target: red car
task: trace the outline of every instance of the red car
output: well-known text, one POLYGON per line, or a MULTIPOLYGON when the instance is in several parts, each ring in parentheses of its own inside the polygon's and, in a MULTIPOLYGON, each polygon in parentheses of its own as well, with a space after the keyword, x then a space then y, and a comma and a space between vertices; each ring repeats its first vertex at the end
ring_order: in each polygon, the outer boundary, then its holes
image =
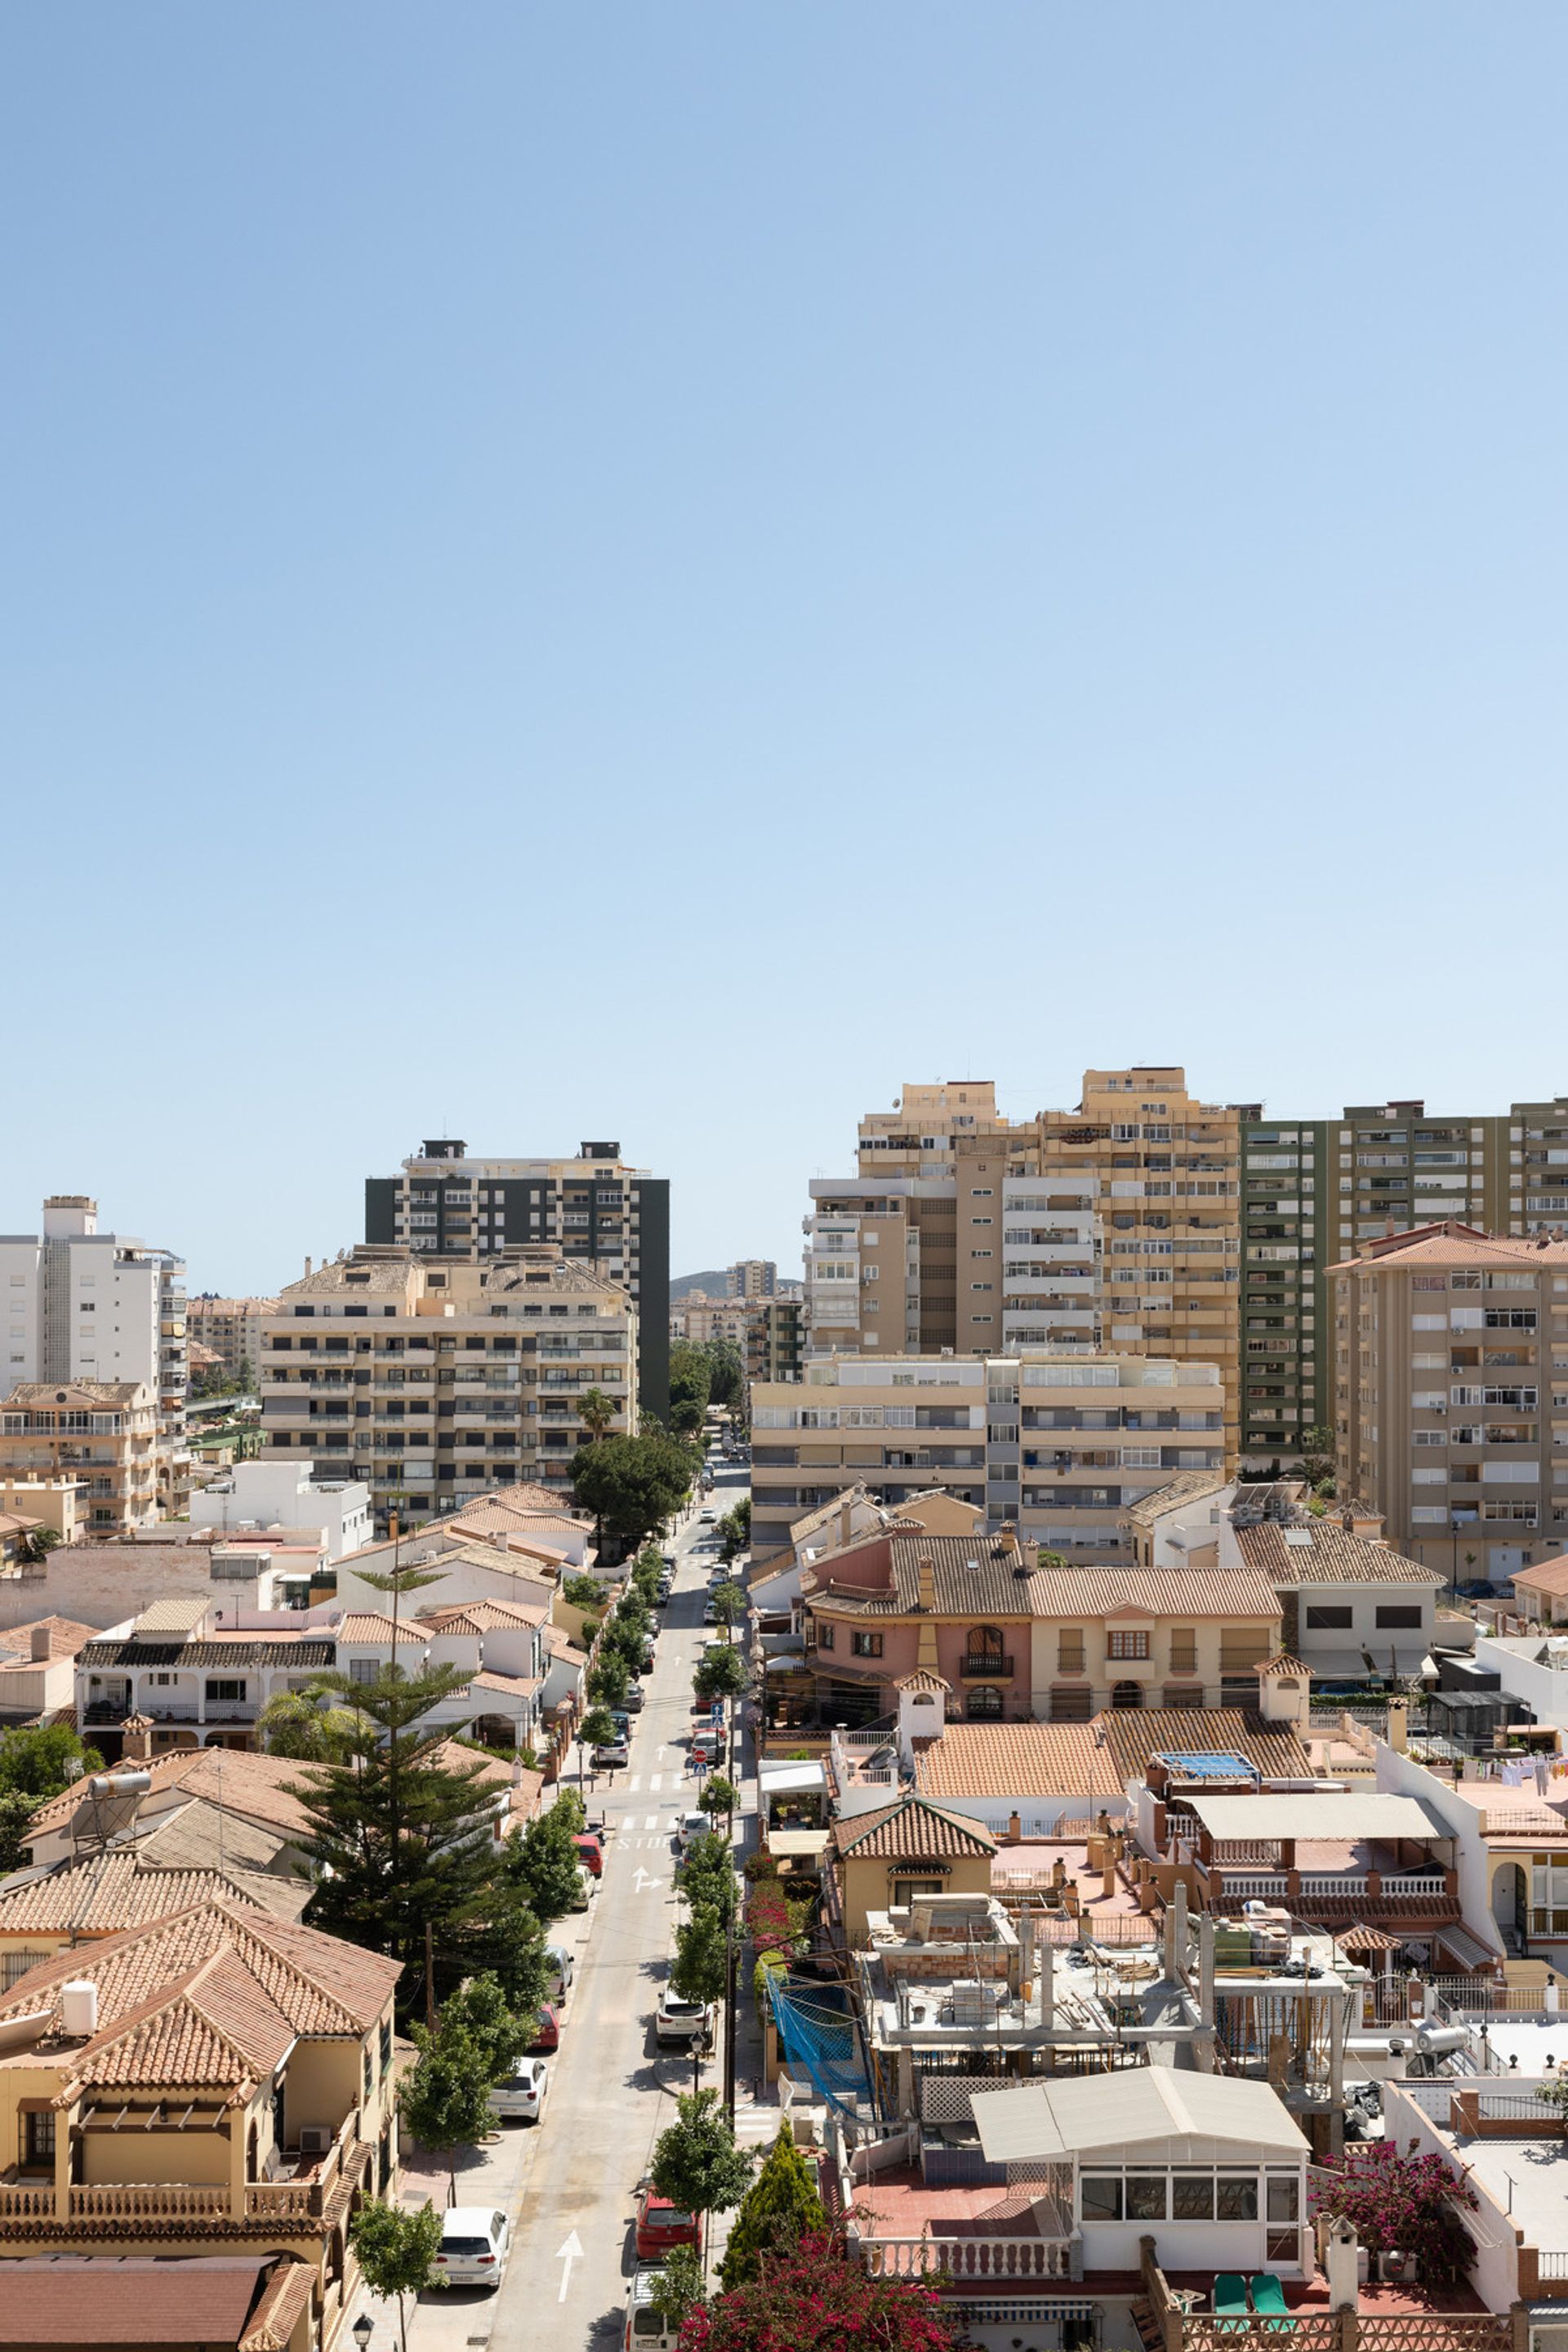
POLYGON ((650 2190, 645 2192, 638 2209, 636 2228, 636 2249, 638 2258, 661 2259, 677 2247, 688 2246, 700 2252, 701 2230, 700 2218, 650 2190))
POLYGON ((546 2055, 558 2052, 560 2041, 560 2023, 558 2012, 552 2006, 542 2005, 540 2011, 540 2031, 525 2054, 531 2056, 546 2055))
POLYGON ((602 1878, 604 1865, 603 1850, 597 1836, 592 1833, 576 1833, 573 1842, 580 1861, 594 1878, 602 1878))

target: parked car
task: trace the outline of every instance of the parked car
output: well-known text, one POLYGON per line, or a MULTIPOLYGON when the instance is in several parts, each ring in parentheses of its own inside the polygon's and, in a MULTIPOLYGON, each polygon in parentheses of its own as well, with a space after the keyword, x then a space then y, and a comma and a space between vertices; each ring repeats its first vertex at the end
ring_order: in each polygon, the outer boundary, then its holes
POLYGON ((1486 1578, 1477 1578, 1459 1582, 1455 1589, 1458 1597, 1472 1599, 1506 1599, 1510 1597, 1504 1588, 1486 1578))
POLYGON ((689 2046, 692 2042, 711 2038, 712 2023, 711 2011, 707 2006, 682 2000, 668 1986, 660 2000, 655 2021, 656 2043, 689 2046))
POLYGON ((544 2061, 522 2059, 512 2074, 491 2085, 488 2096, 490 2112, 500 2119, 536 2123, 541 2121, 548 2088, 548 2072, 544 2061))
POLYGON ((574 1979, 574 1956, 564 1947, 552 1946, 547 1948, 545 1996, 547 2000, 561 2001, 571 1989, 574 1979))
POLYGON ((616 1737, 623 1741, 629 1740, 630 1731, 630 1716, 624 1708, 608 1709, 616 1737))
POLYGON ((560 2043, 560 2019, 557 2008, 548 2002, 541 2006, 539 2031, 534 2040, 529 2046, 527 2053, 530 2057, 547 2056, 558 2052, 560 2043))
POLYGON ((576 1879, 576 1887, 569 1908, 575 1913, 588 1910, 592 1900, 594 1883, 585 1868, 579 1865, 576 1879))
POLYGON ((721 1620, 716 1601, 710 1597, 705 1606, 702 1622, 706 1626, 717 1624, 721 1620))
POLYGON ((630 1713, 641 1712, 646 1704, 646 1694, 639 1683, 634 1682, 627 1685, 625 1696, 626 1709, 630 1713))
POLYGON ((574 1833, 573 1843, 582 1864, 595 1879, 601 1878, 603 1874, 604 1862, 603 1849, 598 1837, 590 1832, 574 1833))
POLYGON ((671 1598, 673 1587, 669 1580, 661 1580, 657 1590, 656 1603, 660 1608, 668 1605, 671 1598))
POLYGON ((658 2264, 637 2269, 628 2287, 626 2317, 623 2336, 623 2352, 676 2352, 679 2330, 664 2319, 652 2302, 653 2283, 661 2273, 658 2264))
POLYGON ((706 1833, 710 1826, 710 1819, 706 1812, 691 1810, 681 1816, 675 1832, 675 1847, 678 1853, 686 1853, 696 1837, 706 1833))
POLYGON ((447 2209, 443 2215, 440 2247, 432 2260, 445 2284, 499 2287, 504 2275, 508 2248, 508 2229, 505 2212, 487 2208, 457 2206, 447 2209))
POLYGON ((710 1507, 702 1510, 700 1515, 700 1525, 705 1525, 716 1524, 718 1514, 715 1508, 710 1507))
POLYGON ((593 1766, 596 1769, 621 1769, 629 1764, 629 1745, 626 1737, 618 1737, 594 1748, 592 1758, 593 1766))
POLYGON ((690 1759, 694 1769, 704 1769, 725 1759, 727 1744, 722 1730, 707 1732, 694 1738, 690 1749, 690 1759))
POLYGON ((700 2217, 674 2204, 650 2189, 644 2192, 638 2207, 636 2224, 636 2252, 639 2258, 657 2262, 678 2247, 689 2247, 700 2252, 701 2242, 700 2217))

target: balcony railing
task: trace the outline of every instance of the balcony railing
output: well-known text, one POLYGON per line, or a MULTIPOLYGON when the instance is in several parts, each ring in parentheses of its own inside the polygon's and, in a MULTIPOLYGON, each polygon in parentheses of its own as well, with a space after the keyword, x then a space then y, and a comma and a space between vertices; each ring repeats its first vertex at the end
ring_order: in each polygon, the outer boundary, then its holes
POLYGON ((1072 2240, 1066 2238, 1018 2237, 952 2238, 934 2236, 899 2238, 861 2238, 860 2248, 864 2267, 873 2276, 916 2278, 940 2272, 955 2279, 1060 2279, 1071 2275, 1072 2240))
POLYGON ((1015 1660, 1011 1654, 968 1652, 963 1657, 959 1669, 961 1679, 967 1681, 1011 1680, 1015 1674, 1015 1660))

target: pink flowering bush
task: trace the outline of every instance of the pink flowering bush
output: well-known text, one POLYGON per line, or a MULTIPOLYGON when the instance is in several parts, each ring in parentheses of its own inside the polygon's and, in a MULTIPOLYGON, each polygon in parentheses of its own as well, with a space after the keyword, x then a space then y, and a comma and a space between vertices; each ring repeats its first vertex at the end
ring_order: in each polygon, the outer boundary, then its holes
POLYGON ((1464 2278, 1471 2255, 1470 2242, 1455 2208, 1475 2209, 1479 2199, 1440 2155, 1418 2153, 1415 2140, 1404 2154, 1394 2141, 1383 2139, 1348 2149, 1331 2182, 1313 2190, 1313 2214, 1348 2220, 1363 2246, 1373 2258, 1384 2251, 1405 2251, 1415 2258, 1419 2279, 1426 2287, 1452 2287, 1464 2278))
POLYGON ((937 2291, 914 2280, 869 2276, 837 2237, 811 2236, 777 2260, 764 2259, 757 2280, 691 2310, 681 2328, 678 2352, 954 2352, 961 2339, 956 2323, 944 2315, 937 2291))

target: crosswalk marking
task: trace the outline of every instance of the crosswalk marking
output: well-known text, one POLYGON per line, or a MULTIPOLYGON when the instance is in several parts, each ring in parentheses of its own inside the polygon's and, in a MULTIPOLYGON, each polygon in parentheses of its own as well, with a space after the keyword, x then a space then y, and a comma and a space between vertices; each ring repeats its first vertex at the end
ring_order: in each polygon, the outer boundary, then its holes
POLYGON ((633 1774, 626 1784, 628 1793, 637 1793, 640 1784, 640 1776, 633 1774))
POLYGON ((649 1831, 656 1831, 659 1825, 660 1816, 656 1812, 647 1816, 645 1822, 645 1828, 649 1831))
MULTIPOLYGON (((662 1773, 656 1771, 650 1774, 648 1781, 648 1788, 649 1793, 657 1792, 660 1789, 662 1781, 662 1773)), ((664 1751, 662 1748, 659 1752, 662 1759, 664 1751)))

